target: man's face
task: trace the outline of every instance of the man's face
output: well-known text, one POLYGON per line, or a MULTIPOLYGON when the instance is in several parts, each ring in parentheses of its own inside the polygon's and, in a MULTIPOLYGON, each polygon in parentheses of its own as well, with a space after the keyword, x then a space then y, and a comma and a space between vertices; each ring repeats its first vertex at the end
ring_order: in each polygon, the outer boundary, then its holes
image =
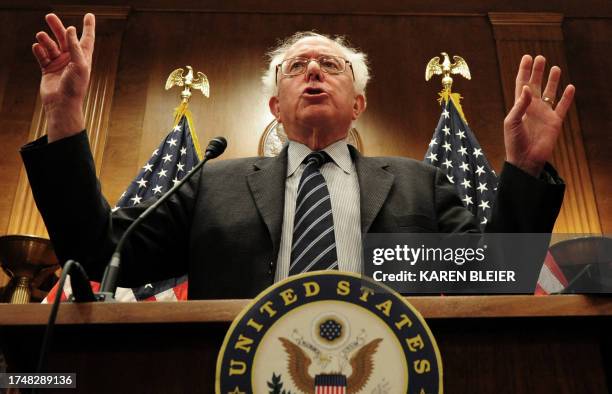
MULTIPOLYGON (((278 95, 270 99, 270 109, 280 123, 282 123, 289 139, 303 143, 317 150, 346 137, 352 121, 357 119, 360 114, 365 108, 365 97, 355 92, 351 67, 347 65, 345 71, 339 74, 331 74, 324 72, 316 61, 312 60, 308 64, 305 73, 294 76, 285 76, 279 71, 277 76, 278 86, 278 95)), ((298 42, 287 52, 285 59, 300 57, 315 59, 322 55, 329 55, 345 58, 334 44, 327 39, 316 37, 309 37, 298 42)))

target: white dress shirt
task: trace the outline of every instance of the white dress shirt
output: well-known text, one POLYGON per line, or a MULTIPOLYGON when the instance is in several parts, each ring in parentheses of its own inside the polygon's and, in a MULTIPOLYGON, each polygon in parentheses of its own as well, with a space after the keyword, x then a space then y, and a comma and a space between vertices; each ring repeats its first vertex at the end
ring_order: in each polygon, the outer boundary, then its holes
MULTIPOLYGON (((361 272, 362 244, 359 185, 355 166, 351 158, 346 141, 341 140, 323 149, 332 158, 332 162, 325 163, 320 170, 326 181, 330 195, 338 261, 338 267, 340 271, 361 272)), ((303 161, 312 151, 307 146, 290 140, 288 148, 288 155, 287 176, 285 184, 285 202, 281 238, 275 278, 276 282, 288 277, 290 263, 297 188, 305 166, 303 161)))

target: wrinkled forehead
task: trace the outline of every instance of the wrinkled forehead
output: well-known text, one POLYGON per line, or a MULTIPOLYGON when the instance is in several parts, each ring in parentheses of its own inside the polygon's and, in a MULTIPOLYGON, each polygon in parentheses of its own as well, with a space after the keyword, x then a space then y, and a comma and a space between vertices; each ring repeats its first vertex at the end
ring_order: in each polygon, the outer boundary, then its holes
POLYGON ((341 56, 343 55, 337 43, 325 37, 306 37, 301 39, 291 46, 283 58, 286 59, 298 56, 303 56, 312 57, 320 55, 330 55, 341 56))

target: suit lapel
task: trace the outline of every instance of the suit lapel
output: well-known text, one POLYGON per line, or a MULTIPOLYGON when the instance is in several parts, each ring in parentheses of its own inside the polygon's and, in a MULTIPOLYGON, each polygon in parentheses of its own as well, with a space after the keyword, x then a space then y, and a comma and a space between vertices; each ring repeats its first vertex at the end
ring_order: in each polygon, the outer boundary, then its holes
MULTIPOLYGON (((247 181, 257 208, 266 225, 273 243, 273 255, 275 259, 279 251, 283 217, 287 160, 287 148, 286 146, 276 158, 261 158, 253 164, 255 171, 247 175, 247 181)), ((382 159, 363 157, 356 149, 349 145, 350 152, 355 163, 360 189, 361 232, 366 234, 386 200, 394 181, 394 175, 383 169, 389 165, 382 159)))
POLYGON ((363 157, 356 149, 349 145, 350 150, 354 161, 358 176, 360 191, 361 217, 361 230, 363 234, 367 233, 374 220, 378 214, 384 203, 394 182, 394 175, 383 169, 389 165, 383 159, 363 157))
POLYGON ((282 221, 284 210, 284 204, 287 158, 287 148, 286 146, 276 158, 262 158, 254 163, 254 172, 247 175, 247 181, 253 198, 260 214, 267 227, 273 243, 273 255, 276 260, 279 249, 282 226, 282 221))

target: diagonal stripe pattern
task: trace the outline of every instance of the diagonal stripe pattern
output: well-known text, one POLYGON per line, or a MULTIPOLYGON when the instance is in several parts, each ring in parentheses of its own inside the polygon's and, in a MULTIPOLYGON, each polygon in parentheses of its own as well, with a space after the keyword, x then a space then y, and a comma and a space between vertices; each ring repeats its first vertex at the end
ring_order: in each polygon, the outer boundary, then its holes
POLYGON ((304 160, 306 164, 299 183, 296 201, 296 206, 289 275, 294 275, 305 272, 319 270, 334 269, 338 268, 333 218, 329 191, 325 179, 320 171, 320 167, 331 159, 327 153, 322 151, 309 154, 304 160))

